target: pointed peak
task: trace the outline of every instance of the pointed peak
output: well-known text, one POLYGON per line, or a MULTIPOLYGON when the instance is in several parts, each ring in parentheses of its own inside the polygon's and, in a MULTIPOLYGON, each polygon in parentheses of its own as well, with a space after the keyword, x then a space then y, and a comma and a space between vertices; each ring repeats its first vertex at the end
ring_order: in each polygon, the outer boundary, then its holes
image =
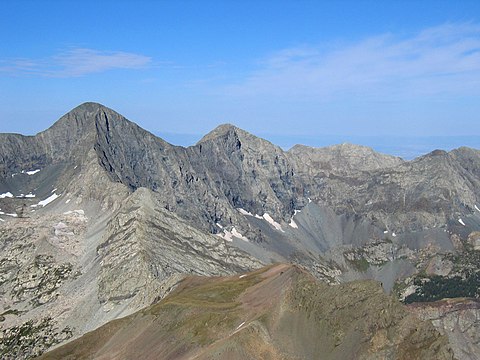
POLYGON ((96 113, 99 111, 114 112, 115 114, 115 111, 109 108, 102 104, 94 102, 85 102, 77 106, 67 113, 66 115, 71 114, 83 114, 87 113, 89 114, 96 113))
POLYGON ((220 137, 226 136, 226 135, 234 133, 238 135, 245 135, 254 136, 239 128, 234 125, 227 123, 226 124, 222 124, 218 126, 198 141, 197 144, 199 144, 220 137))

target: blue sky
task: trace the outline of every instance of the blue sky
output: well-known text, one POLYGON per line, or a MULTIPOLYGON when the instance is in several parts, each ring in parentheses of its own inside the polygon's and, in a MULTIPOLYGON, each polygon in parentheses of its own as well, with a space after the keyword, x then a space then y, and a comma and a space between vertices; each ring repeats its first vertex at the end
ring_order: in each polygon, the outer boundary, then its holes
POLYGON ((111 107, 148 130, 172 142, 184 145, 190 144, 221 123, 231 123, 285 147, 301 142, 316 146, 345 141, 362 143, 383 151, 410 157, 436 147, 451 148, 462 144, 480 148, 480 69, 480 1, 152 1, 14 1, 0 0, 0 131, 33 134, 48 127, 65 112, 85 101, 96 101, 111 107))

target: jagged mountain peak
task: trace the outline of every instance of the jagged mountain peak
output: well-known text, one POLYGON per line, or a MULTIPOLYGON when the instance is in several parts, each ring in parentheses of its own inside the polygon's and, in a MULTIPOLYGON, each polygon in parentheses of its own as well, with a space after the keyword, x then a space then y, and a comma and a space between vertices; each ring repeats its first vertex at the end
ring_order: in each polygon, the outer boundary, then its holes
POLYGON ((197 143, 198 144, 212 140, 216 138, 228 135, 228 134, 237 132, 242 130, 232 124, 227 123, 219 125, 200 139, 197 143))
POLYGON ((249 132, 231 124, 221 124, 198 141, 197 145, 199 145, 216 139, 225 138, 234 138, 242 143, 246 143, 255 146, 260 146, 265 145, 277 148, 279 149, 279 147, 264 139, 250 133, 249 132))

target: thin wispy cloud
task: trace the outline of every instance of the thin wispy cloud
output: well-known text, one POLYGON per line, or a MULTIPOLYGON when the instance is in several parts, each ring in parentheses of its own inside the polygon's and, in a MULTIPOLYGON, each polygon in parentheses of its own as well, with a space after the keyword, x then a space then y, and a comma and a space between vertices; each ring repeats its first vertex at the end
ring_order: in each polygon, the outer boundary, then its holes
POLYGON ((226 89, 230 95, 255 96, 262 95, 292 98, 327 100, 353 95, 362 98, 393 100, 423 96, 480 95, 480 25, 468 23, 469 24, 448 24, 426 29, 408 37, 391 34, 384 34, 364 39, 360 42, 333 46, 306 46, 282 50, 264 59, 257 70, 249 75, 244 81, 229 85, 226 89))
POLYGON ((79 77, 95 73, 99 73, 115 69, 139 69, 147 67, 153 61, 150 57, 138 54, 118 51, 102 51, 84 48, 73 48, 47 58, 39 59, 9 59, 0 61, 0 72, 12 75, 25 75, 62 78, 75 77, 79 77))

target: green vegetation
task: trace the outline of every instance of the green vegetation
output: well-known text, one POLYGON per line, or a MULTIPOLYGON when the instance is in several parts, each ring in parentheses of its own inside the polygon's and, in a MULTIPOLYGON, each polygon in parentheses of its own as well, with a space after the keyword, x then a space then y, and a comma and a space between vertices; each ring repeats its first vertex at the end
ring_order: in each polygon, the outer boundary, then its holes
POLYGON ((466 297, 477 298, 480 296, 480 273, 476 273, 464 278, 457 276, 449 278, 440 276, 433 276, 429 278, 416 278, 414 281, 414 285, 419 286, 416 292, 406 297, 404 303, 437 301, 446 298, 466 297))
POLYGON ((363 258, 358 258, 351 260, 348 259, 348 261, 352 264, 355 269, 361 272, 363 272, 367 271, 370 265, 368 261, 365 258, 361 257, 363 258))

